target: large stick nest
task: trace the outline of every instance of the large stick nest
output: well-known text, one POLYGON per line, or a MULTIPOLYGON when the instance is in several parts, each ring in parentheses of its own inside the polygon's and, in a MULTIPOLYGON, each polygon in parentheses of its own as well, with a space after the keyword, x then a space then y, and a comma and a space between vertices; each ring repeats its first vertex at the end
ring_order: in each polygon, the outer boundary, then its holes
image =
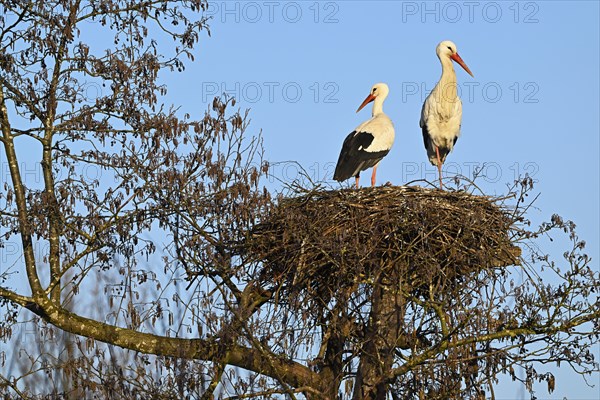
POLYGON ((245 246, 246 254, 261 263, 260 277, 266 283, 276 284, 280 295, 308 295, 323 306, 342 289, 372 281, 379 272, 387 273, 392 281, 401 280, 415 289, 430 285, 434 281, 455 282, 484 269, 496 268, 519 263, 520 250, 512 244, 509 237, 513 221, 508 210, 504 209, 492 198, 464 193, 409 187, 384 186, 373 188, 315 191, 295 197, 281 199, 266 221, 254 228, 245 246))

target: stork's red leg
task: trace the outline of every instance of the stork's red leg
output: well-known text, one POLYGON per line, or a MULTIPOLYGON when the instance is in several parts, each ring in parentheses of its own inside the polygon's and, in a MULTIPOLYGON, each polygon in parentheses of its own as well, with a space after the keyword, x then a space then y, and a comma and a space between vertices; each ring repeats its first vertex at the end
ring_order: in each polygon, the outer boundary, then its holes
POLYGON ((359 187, 359 181, 360 177, 358 173, 355 178, 355 182, 357 190, 359 187))
POLYGON ((437 157, 437 164, 439 175, 439 179, 440 189, 443 189, 442 178, 442 164, 439 152, 439 150, 438 146, 435 146, 436 153, 437 157))
POLYGON ((371 185, 372 187, 375 186, 376 180, 376 176, 377 166, 376 164, 373 168, 373 170, 371 180, 371 185))

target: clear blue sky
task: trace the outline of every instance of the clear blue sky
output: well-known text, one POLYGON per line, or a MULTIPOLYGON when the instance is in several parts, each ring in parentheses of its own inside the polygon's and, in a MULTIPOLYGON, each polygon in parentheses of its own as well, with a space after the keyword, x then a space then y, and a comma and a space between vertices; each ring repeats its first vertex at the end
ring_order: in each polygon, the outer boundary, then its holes
MULTIPOLYGON (((434 50, 440 40, 451 39, 476 78, 456 68, 463 101, 462 135, 446 166, 467 175, 474 165, 487 164, 488 177, 483 185, 489 194, 502 194, 517 174, 528 172, 535 177, 540 197, 530 216, 537 222, 548 219, 554 212, 576 222, 597 267, 599 258, 599 95, 599 3, 595 1, 475 2, 424 2, 420 1, 254 2, 212 2, 212 38, 202 41, 197 61, 186 70, 184 79, 168 81, 172 98, 188 112, 203 111, 213 95, 226 91, 238 99, 240 108, 251 108, 251 131, 263 131, 267 158, 271 161, 299 161, 316 179, 330 179, 345 135, 370 115, 370 106, 356 115, 355 111, 375 82, 388 82, 391 92, 383 108, 396 126, 396 144, 379 168, 378 183, 400 184, 419 178, 435 179, 435 170, 428 164, 418 124, 421 104, 440 76, 441 68, 434 50)), ((593 377, 594 389, 586 387, 581 378, 564 367, 557 374, 557 390, 549 397, 541 385, 538 398, 600 399, 598 376, 593 377)), ((285 180, 296 178, 297 170, 292 163, 274 167, 272 173, 285 180)), ((508 399, 520 398, 522 391, 508 385, 500 397, 508 399)), ((363 174, 362 183, 368 185, 368 174, 363 174)))

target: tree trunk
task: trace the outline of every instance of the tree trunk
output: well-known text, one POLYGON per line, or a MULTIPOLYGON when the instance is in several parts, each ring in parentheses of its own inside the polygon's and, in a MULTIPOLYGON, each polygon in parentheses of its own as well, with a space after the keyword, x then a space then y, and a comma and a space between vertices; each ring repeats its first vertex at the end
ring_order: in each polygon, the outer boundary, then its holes
POLYGON ((389 387, 390 382, 386 378, 391 370, 393 364, 395 348, 399 346, 403 335, 403 323, 405 308, 401 290, 401 282, 397 279, 385 277, 386 274, 394 270, 394 268, 382 268, 374 284, 372 298, 372 303, 362 356, 359 365, 354 387, 353 400, 385 400, 389 387))

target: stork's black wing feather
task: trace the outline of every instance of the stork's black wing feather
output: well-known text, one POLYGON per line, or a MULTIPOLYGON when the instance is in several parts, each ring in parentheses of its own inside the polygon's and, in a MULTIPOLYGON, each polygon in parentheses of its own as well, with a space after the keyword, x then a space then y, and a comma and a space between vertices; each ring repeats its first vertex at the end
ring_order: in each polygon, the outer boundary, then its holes
POLYGON ((373 166, 389 153, 389 150, 373 152, 368 151, 369 146, 373 143, 374 137, 371 133, 365 132, 358 132, 354 131, 348 135, 344 141, 334 174, 334 179, 338 181, 342 181, 357 175, 361 171, 373 166))
POLYGON ((431 139, 426 124, 423 124, 422 128, 422 132, 424 144, 424 145, 427 150, 430 146, 429 141, 430 143, 431 139))
MULTIPOLYGON (((424 145, 427 151, 428 156, 432 162, 435 166, 437 163, 432 161, 438 159, 437 158, 434 145, 430 135, 426 124, 423 124, 422 129, 422 133, 423 137, 424 145)), ((443 163, 445 159, 451 150, 451 148, 441 146, 438 148, 442 162, 443 163)), ((455 136, 453 142, 453 146, 455 145, 458 139, 458 136, 455 136)))

